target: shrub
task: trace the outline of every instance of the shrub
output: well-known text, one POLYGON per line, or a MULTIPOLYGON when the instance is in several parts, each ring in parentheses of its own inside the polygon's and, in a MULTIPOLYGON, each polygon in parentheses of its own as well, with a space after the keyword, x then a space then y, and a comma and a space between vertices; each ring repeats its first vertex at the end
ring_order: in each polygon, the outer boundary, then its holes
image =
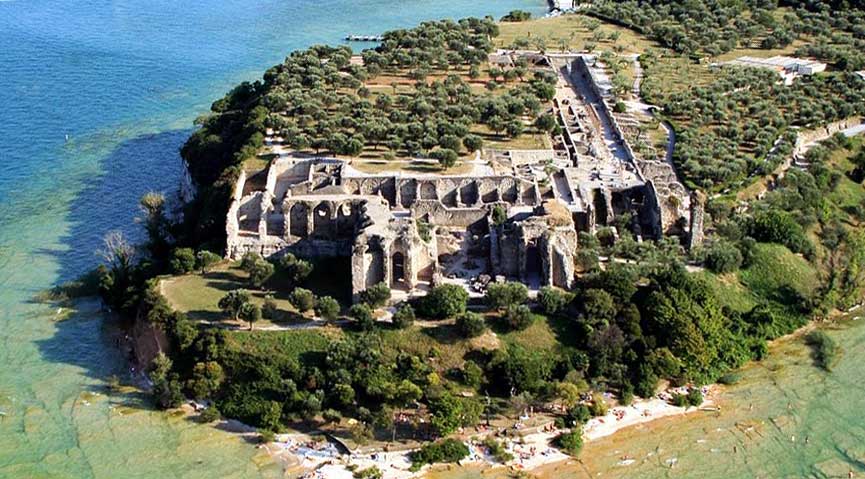
POLYGON ((485 298, 490 307, 499 310, 503 310, 511 306, 525 303, 528 298, 528 289, 524 284, 517 282, 505 282, 503 283, 493 283, 489 284, 485 298))
POLYGON ((496 204, 493 208, 491 212, 491 217, 492 221, 495 226, 499 226, 503 224, 507 221, 507 213, 506 208, 501 205, 496 204))
POLYGON ((706 250, 705 264, 707 268, 716 273, 720 274, 733 272, 739 269, 742 265, 743 257, 739 249, 734 244, 719 239, 706 250))
POLYGON ((302 288, 296 288, 289 294, 289 301, 299 312, 303 313, 312 310, 315 305, 315 298, 313 293, 309 290, 302 288))
POLYGON ((223 259, 218 255, 210 251, 202 250, 196 253, 196 268, 203 274, 207 273, 212 266, 223 259))
POLYGON ((360 293, 360 301, 368 305, 372 308, 378 308, 384 306, 390 298, 391 294, 391 291, 388 285, 384 282, 380 282, 365 290, 360 293))
POLYGON ((672 394, 670 402, 675 406, 685 408, 689 406, 689 402, 687 396, 688 395, 675 393, 672 394))
POLYGON ((419 303, 419 312, 421 316, 433 319, 443 319, 455 316, 464 312, 468 301, 468 294, 462 287, 452 284, 444 284, 433 288, 419 303))
POLYGON ((178 248, 173 250, 170 261, 170 265, 171 271, 175 274, 185 274, 191 272, 195 268, 196 262, 195 254, 191 248, 178 248))
POLYGON ((534 320, 534 316, 528 306, 520 304, 521 305, 512 305, 507 308, 505 314, 505 319, 510 328, 514 330, 523 330, 529 327, 534 320))
POLYGON ((219 300, 218 307, 225 312, 232 315, 233 319, 238 319, 241 307, 250 301, 250 296, 248 292, 244 290, 235 290, 229 292, 219 300))
POLYGON ((590 413, 595 417, 604 416, 608 410, 608 406, 606 402, 601 394, 595 393, 592 398, 592 401, 589 408, 590 413))
POLYGON ((352 306, 349 311, 349 316, 357 323, 359 328, 365 331, 373 330, 375 324, 375 320, 371 308, 365 304, 360 303, 352 306))
POLYGON ((411 453, 410 456, 412 462, 411 471, 418 471, 423 465, 439 463, 456 463, 469 455, 469 449, 463 442, 452 438, 448 438, 434 443, 425 444, 419 449, 411 453))
POLYGON ((498 463, 505 463, 515 458, 513 455, 507 451, 503 445, 492 437, 488 437, 483 441, 483 445, 488 449, 489 455, 493 457, 498 463))
POLYGON ((397 309, 393 315, 392 320, 394 326, 400 329, 406 328, 412 325, 416 318, 414 308, 408 303, 402 303, 397 309))
POLYGON ((459 157, 457 152, 452 149, 446 148, 440 148, 429 153, 430 158, 437 160, 441 166, 445 168, 449 168, 455 165, 459 157))
POLYGON ((264 318, 272 320, 277 319, 278 313, 278 309, 277 304, 274 299, 273 295, 269 294, 265 296, 264 302, 262 308, 262 314, 264 318))
POLYGON ((315 304, 315 314, 325 320, 333 320, 337 318, 340 310, 340 305, 335 299, 329 296, 324 296, 316 299, 315 304))
POLYGON ((688 392, 686 396, 687 401, 688 405, 696 407, 701 405, 703 402, 703 396, 700 388, 691 388, 688 392))
POLYGON ((211 406, 203 410, 199 416, 199 420, 204 423, 210 423, 221 419, 221 413, 215 404, 212 404, 211 406))
POLYGON ((573 299, 574 295, 570 293, 552 286, 544 286, 539 291, 537 300, 539 305, 544 313, 551 315, 556 314, 563 310, 573 299))
POLYGON ((473 338, 481 335, 485 332, 486 326, 483 317, 476 313, 470 312, 466 312, 457 317, 456 322, 456 326, 461 335, 467 338, 473 338))
POLYGON ((626 385, 622 387, 620 398, 620 404, 624 406, 628 406, 632 404, 634 399, 633 388, 630 384, 626 384, 626 385))
POLYGON ((382 479, 383 475, 382 471, 376 466, 372 466, 362 470, 355 471, 352 476, 355 479, 382 479))
POLYGON ((247 302, 242 305, 238 314, 238 318, 249 323, 250 327, 251 331, 254 323, 262 319, 262 312, 261 308, 257 305, 252 303, 247 302))
POLYGON ((582 428, 576 428, 569 432, 560 434, 555 440, 555 445, 564 452, 572 456, 578 456, 583 444, 582 432, 582 428))
POLYGON ((461 373, 462 382, 469 387, 477 388, 482 384, 484 376, 484 370, 473 361, 467 360, 463 366, 461 373))

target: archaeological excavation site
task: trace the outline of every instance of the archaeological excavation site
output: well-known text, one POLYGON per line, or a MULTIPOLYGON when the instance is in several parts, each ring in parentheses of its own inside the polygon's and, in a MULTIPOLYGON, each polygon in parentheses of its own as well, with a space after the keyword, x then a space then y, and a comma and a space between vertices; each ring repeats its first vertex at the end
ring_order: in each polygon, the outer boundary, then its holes
POLYGON ((629 145, 625 131, 637 122, 626 113, 614 113, 608 79, 598 58, 590 55, 542 55, 535 52, 498 51, 490 58, 496 62, 511 62, 528 57, 534 67, 555 70, 558 76, 555 98, 546 107, 559 121, 549 149, 509 150, 486 148, 467 161, 471 169, 461 174, 437 174, 396 168, 373 173, 361 171, 350 159, 298 154, 282 146, 282 139, 273 134, 266 138, 276 155, 266 170, 254 176, 240 175, 227 220, 227 256, 237 260, 249 251, 276 258, 288 252, 304 258, 341 257, 349 263, 353 297, 376 283, 386 282, 395 294, 420 295, 436 284, 458 283, 473 294, 482 294, 490 281, 521 281, 532 290, 548 285, 569 289, 575 280, 575 256, 580 247, 578 234, 606 228, 616 237, 623 226, 630 229, 638 241, 670 235, 679 237, 685 247, 701 239, 702 205, 681 185, 669 160, 640 158, 629 145))

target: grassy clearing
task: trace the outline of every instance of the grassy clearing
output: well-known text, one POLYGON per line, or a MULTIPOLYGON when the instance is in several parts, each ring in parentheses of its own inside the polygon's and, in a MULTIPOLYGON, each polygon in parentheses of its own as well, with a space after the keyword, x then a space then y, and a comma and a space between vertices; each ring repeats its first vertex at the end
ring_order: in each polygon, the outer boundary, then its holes
POLYGON ((542 315, 534 314, 535 318, 531 326, 521 331, 513 331, 502 334, 501 338, 507 345, 518 345, 531 350, 549 350, 553 349, 559 344, 553 324, 553 320, 542 315))
MULTIPOLYGON (((222 312, 218 306, 218 302, 227 292, 237 289, 247 289, 252 297, 252 302, 260 306, 264 303, 265 291, 250 288, 247 283, 247 275, 234 264, 230 263, 225 263, 203 275, 199 274, 190 274, 163 279, 161 283, 162 292, 169 304, 176 310, 187 313, 191 319, 201 321, 223 322, 227 324, 234 323, 233 319, 222 312)), ((277 292, 274 296, 279 309, 295 316, 297 312, 287 299, 287 294, 281 294, 277 292)), ((264 326, 271 325, 269 321, 263 320, 255 326, 264 326)))
POLYGON ((739 312, 745 312, 749 311, 757 304, 754 298, 750 295, 748 291, 740 282, 737 274, 718 275, 707 271, 698 274, 709 286, 717 296, 722 305, 739 312))
POLYGON ((789 303, 789 298, 791 291, 807 299, 814 295, 819 284, 818 272, 804 258, 791 252, 785 246, 774 244, 758 244, 755 249, 754 257, 751 265, 746 269, 740 272, 740 280, 756 297, 776 301, 782 304, 789 303))
POLYGON ((526 132, 518 137, 514 138, 496 134, 485 125, 475 125, 471 130, 472 133, 481 137, 484 142, 484 148, 504 150, 522 150, 545 149, 551 148, 552 144, 549 135, 538 131, 533 128, 527 128, 526 132))
POLYGON ((464 339, 458 332, 451 322, 433 326, 424 326, 416 325, 402 330, 390 329, 382 330, 383 349, 387 358, 395 358, 401 352, 428 358, 431 365, 441 374, 449 369, 461 367, 466 354, 473 349, 472 342, 464 339))
MULTIPOLYGON (((272 293, 281 317, 275 323, 300 320, 311 317, 311 312, 301 316, 288 301, 291 285, 288 280, 277 273, 265 285, 265 290, 250 288, 247 282, 248 275, 238 267, 238 263, 225 262, 203 275, 197 273, 165 278, 161 281, 162 293, 172 307, 189 315, 192 320, 221 322, 227 324, 236 324, 233 320, 224 314, 218 307, 219 300, 229 291, 237 289, 249 290, 254 304, 263 305, 265 294, 272 293)), ((350 300, 349 276, 345 271, 348 265, 345 260, 339 258, 317 261, 312 273, 301 286, 311 290, 318 295, 330 295, 345 304, 350 300)), ((273 325, 274 321, 262 320, 256 327, 273 325)))
POLYGON ((273 331, 231 332, 227 334, 227 345, 230 350, 239 351, 256 356, 270 356, 274 354, 300 361, 307 365, 309 360, 314 364, 323 364, 323 356, 329 343, 341 338, 342 332, 336 328, 322 328, 313 330, 273 331))
POLYGON ((581 51, 585 49, 587 43, 596 45, 596 50, 611 50, 618 46, 626 54, 639 53, 658 44, 627 28, 602 23, 595 30, 589 27, 600 22, 585 15, 575 14, 549 18, 544 18, 526 22, 500 23, 500 34, 495 40, 496 47, 506 48, 522 42, 528 42, 529 48, 538 48, 541 44, 550 50, 562 50, 563 46, 566 50, 581 51), (611 39, 610 34, 619 34, 616 40, 611 39))

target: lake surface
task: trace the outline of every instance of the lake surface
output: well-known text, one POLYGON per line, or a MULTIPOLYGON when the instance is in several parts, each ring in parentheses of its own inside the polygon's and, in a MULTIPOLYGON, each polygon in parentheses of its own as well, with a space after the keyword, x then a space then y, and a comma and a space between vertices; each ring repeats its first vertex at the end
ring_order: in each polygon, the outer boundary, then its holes
POLYGON ((99 260, 95 252, 106 232, 119 229, 141 238, 134 224, 139 196, 148 191, 176 192, 181 172, 178 150, 192 130, 192 120, 238 81, 254 79, 293 50, 317 43, 338 43, 347 34, 377 34, 390 28, 411 26, 425 19, 490 15, 498 17, 517 7, 541 14, 545 7, 539 0, 505 0, 481 2, 469 0, 247 0, 193 1, 67 0, 0 0, 0 478, 264 477, 281 475, 281 470, 251 445, 222 431, 148 409, 147 402, 133 395, 106 396, 105 381, 111 374, 128 375, 95 302, 83 303, 74 314, 31 301, 36 293, 88 270, 99 260))

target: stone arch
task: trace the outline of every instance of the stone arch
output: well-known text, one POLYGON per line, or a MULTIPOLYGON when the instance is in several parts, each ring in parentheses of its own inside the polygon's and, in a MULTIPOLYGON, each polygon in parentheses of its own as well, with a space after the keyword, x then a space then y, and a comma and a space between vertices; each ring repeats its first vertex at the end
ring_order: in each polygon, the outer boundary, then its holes
POLYGON ((342 237, 353 236, 355 225, 355 214, 353 204, 349 201, 345 201, 337 206, 336 211, 336 235, 342 237))
POLYGON ((476 181, 469 181, 460 186, 460 199, 463 206, 472 206, 478 203, 479 197, 478 185, 476 181))
POLYGON ((406 257, 402 252, 398 251, 391 254, 391 287, 397 289, 407 289, 408 284, 406 274, 406 257))
POLYGON ((430 181, 426 181, 421 183, 420 190, 420 195, 421 199, 428 200, 438 200, 438 196, 435 182, 430 181))
POLYGON ((384 267, 384 254, 380 245, 370 245, 369 248, 365 254, 367 265, 365 284, 366 288, 371 287, 383 281, 385 276, 384 267))
POLYGON ((329 202, 320 202, 313 210, 313 229, 314 235, 318 237, 331 238, 334 236, 335 225, 333 220, 332 209, 329 202))
POLYGON ((303 238, 307 237, 308 233, 308 208, 306 204, 298 202, 293 204, 290 209, 289 217, 290 221, 290 235, 303 238))

